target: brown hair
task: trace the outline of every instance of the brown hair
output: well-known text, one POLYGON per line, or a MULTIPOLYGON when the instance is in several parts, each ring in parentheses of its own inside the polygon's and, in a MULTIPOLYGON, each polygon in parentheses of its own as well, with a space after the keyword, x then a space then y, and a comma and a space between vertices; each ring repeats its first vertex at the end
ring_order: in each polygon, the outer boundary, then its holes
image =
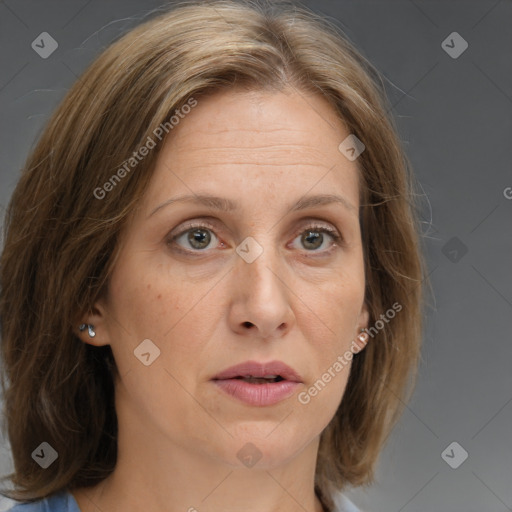
POLYGON ((416 198, 410 166, 400 145, 379 74, 352 46, 333 23, 303 7, 288 7, 284 1, 267 7, 252 1, 213 0, 180 2, 169 11, 137 27, 106 49, 89 67, 56 110, 26 164, 10 202, 5 219, 5 243, 0 262, 0 304, 5 412, 15 471, 7 476, 14 484, 14 490, 2 490, 4 495, 17 500, 36 500, 61 490, 95 485, 114 471, 117 453, 117 419, 114 404, 114 378, 117 370, 110 346, 97 347, 81 342, 74 332, 81 318, 103 294, 108 293, 108 280, 115 261, 118 236, 149 182, 161 142, 119 183, 111 184, 107 198, 100 199, 92 192, 107 183, 126 160, 152 137, 159 126, 191 99, 216 90, 241 85, 251 89, 290 87, 325 97, 347 127, 367 146, 357 160, 360 172, 361 220, 366 276, 365 299, 370 312, 370 325, 374 325, 394 303, 402 308, 354 359, 345 394, 333 419, 321 435, 314 488, 326 507, 333 508, 332 493, 349 485, 371 484, 378 455, 412 390, 418 361, 422 328, 423 271, 416 198), (45 440, 58 452, 58 460, 44 471, 32 458, 31 453, 45 440))

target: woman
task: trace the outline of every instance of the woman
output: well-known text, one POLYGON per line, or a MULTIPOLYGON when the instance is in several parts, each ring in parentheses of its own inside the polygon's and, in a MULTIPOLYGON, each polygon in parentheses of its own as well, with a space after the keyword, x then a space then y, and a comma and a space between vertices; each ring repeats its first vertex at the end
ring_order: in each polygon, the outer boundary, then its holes
POLYGON ((273 11, 253 2, 185 2, 141 25, 110 46, 87 70, 58 108, 28 161, 8 208, 0 277, 5 413, 15 469, 10 477, 15 489, 2 494, 25 503, 12 511, 219 510, 341 511, 358 509, 342 494, 347 487, 371 484, 379 453, 410 392, 420 346, 423 267, 410 171, 391 120, 386 117, 386 100, 375 71, 334 27, 304 8, 280 6, 273 11))

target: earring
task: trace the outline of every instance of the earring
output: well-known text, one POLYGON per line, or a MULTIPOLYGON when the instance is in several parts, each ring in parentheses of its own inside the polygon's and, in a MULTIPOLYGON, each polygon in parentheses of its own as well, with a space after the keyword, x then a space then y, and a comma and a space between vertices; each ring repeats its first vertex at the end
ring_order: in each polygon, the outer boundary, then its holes
POLYGON ((91 338, 95 337, 96 334, 94 330, 94 326, 89 324, 81 324, 79 327, 79 331, 83 332, 86 328, 88 329, 88 333, 91 338))
MULTIPOLYGON (((361 328, 360 331, 360 335, 359 333, 358 338, 362 344, 366 345, 366 341, 367 335, 364 328, 361 328)), ((359 349, 362 350, 362 348, 359 349)))

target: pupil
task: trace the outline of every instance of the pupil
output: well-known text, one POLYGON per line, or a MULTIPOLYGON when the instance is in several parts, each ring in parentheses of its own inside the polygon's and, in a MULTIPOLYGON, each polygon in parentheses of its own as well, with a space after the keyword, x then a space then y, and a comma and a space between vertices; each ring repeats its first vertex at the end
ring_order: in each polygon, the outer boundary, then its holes
POLYGON ((203 229, 196 229, 189 232, 188 240, 194 248, 203 248, 208 246, 210 242, 211 237, 208 231, 203 229))
POLYGON ((304 238, 304 240, 306 240, 308 244, 310 243, 309 239, 313 239, 320 242, 319 244, 315 244, 313 241, 313 248, 317 248, 321 246, 323 236, 321 233, 317 233, 313 232, 310 231, 304 238))

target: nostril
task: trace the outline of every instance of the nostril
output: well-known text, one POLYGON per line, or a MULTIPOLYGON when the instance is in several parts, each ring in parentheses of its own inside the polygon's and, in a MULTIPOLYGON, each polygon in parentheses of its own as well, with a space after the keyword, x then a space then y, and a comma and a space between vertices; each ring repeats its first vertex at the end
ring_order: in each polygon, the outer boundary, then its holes
POLYGON ((242 324, 246 327, 251 327, 253 324, 250 322, 247 321, 242 324))

